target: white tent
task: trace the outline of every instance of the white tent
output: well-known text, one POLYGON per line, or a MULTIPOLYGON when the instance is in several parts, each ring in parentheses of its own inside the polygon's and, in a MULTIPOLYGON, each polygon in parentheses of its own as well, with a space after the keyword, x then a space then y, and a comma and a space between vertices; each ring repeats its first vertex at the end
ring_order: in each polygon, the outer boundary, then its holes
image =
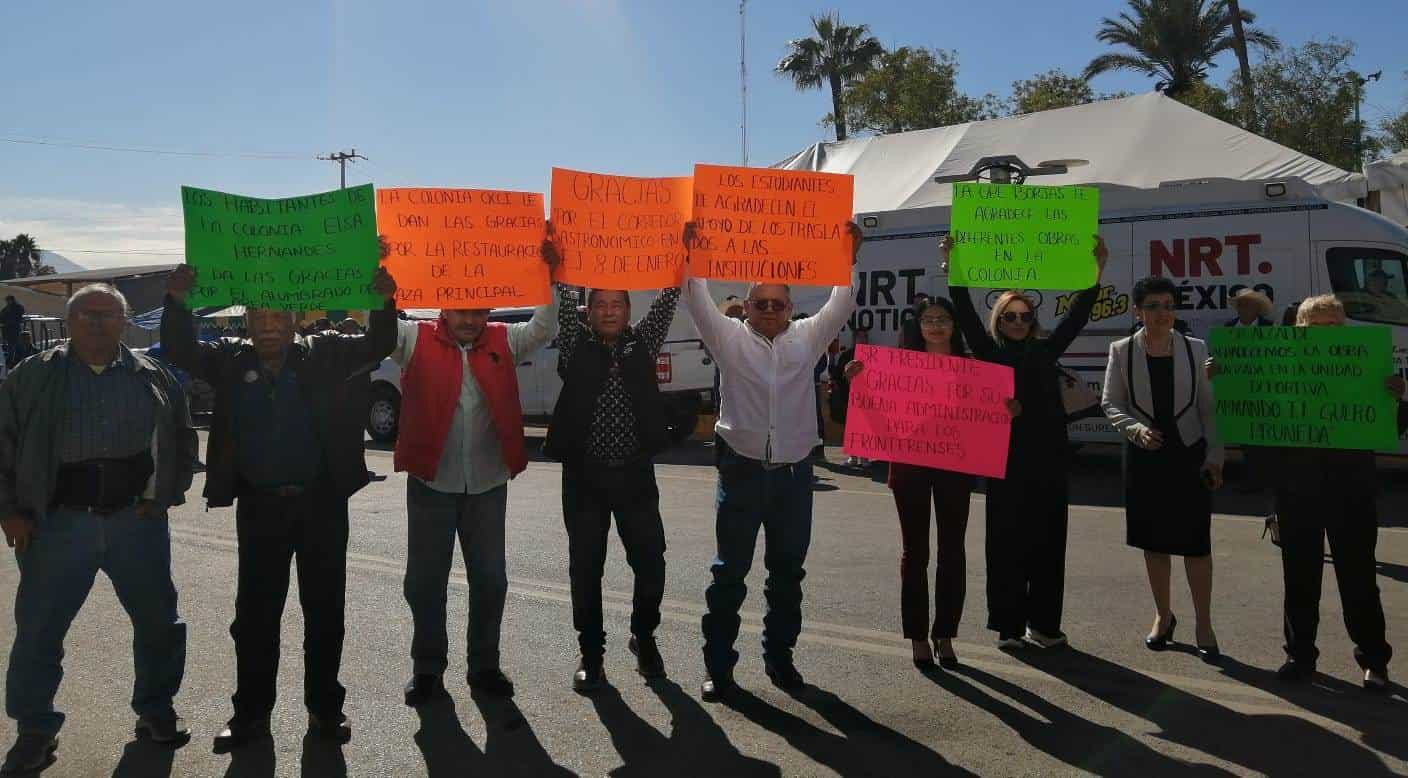
POLYGON ((781 168, 855 174, 855 211, 859 213, 950 204, 951 186, 932 182, 935 176, 966 174, 982 156, 1015 155, 1031 166, 1054 160, 1081 159, 1089 162, 1064 174, 1028 179, 1033 184, 1056 185, 1101 183, 1143 188, 1157 187, 1161 182, 1202 178, 1263 179, 1298 177, 1314 187, 1320 195, 1334 201, 1351 201, 1367 196, 1365 179, 1214 118, 1158 93, 1147 94, 1002 119, 814 145, 775 166, 781 168))
POLYGON ((1365 171, 1369 189, 1380 193, 1380 212, 1396 223, 1408 226, 1408 150, 1391 157, 1369 164, 1365 171))

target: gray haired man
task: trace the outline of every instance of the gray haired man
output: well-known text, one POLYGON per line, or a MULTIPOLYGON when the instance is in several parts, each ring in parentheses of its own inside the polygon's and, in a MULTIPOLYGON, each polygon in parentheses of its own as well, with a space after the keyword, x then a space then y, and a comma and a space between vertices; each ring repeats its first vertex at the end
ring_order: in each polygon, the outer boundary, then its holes
POLYGON ((6 677, 6 713, 17 722, 18 738, 0 770, 4 776, 43 768, 58 745, 56 736, 65 718, 52 704, 62 676, 63 642, 100 569, 108 576, 133 625, 135 684, 131 704, 139 717, 136 728, 157 742, 182 744, 189 734, 172 706, 184 674, 186 630, 177 613, 177 596, 172 579, 167 508, 183 503, 192 478, 197 443, 181 386, 165 368, 120 343, 128 315, 126 299, 113 286, 98 284, 81 288, 68 302, 67 322, 71 339, 18 366, 0 388, 0 522, 9 545, 15 549, 20 573, 15 605, 16 633, 6 677))

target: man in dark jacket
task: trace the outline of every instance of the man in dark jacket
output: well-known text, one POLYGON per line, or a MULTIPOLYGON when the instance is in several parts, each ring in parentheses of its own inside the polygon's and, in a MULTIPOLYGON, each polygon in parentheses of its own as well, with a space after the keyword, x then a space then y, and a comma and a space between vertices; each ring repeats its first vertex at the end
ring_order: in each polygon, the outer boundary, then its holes
POLYGON ((545 442, 546 455, 563 462, 562 504, 568 536, 574 626, 579 633, 581 660, 572 682, 578 693, 598 690, 605 680, 601 582, 612 513, 635 579, 629 648, 637 657, 639 673, 648 678, 664 677, 666 671, 655 641, 665 583, 665 539, 652 457, 668 444, 664 406, 654 367, 673 319, 680 294, 679 288, 662 289, 637 327, 629 326, 631 307, 628 293, 620 290, 592 290, 587 297, 587 327, 579 320, 576 293, 560 286, 560 354, 558 371, 564 381, 545 442))
POLYGON ((12 294, 5 297, 6 303, 0 310, 0 337, 3 341, 6 357, 6 366, 12 368, 21 360, 16 357, 20 342, 20 333, 22 328, 25 309, 12 294))
POLYGON ((185 300, 195 281, 195 270, 181 265, 168 280, 161 341, 168 361, 215 387, 215 400, 204 494, 211 508, 235 504, 239 555, 237 596, 231 633, 236 647, 237 676, 233 718, 215 740, 216 751, 225 753, 269 732, 269 717, 275 701, 281 615, 287 595, 291 558, 298 558, 300 598, 305 620, 305 697, 311 733, 346 743, 352 733, 342 712, 345 690, 338 680, 342 649, 349 497, 368 483, 363 446, 363 412, 358 407, 352 378, 389 355, 396 344, 395 283, 384 270, 378 270, 371 288, 387 302, 372 314, 368 335, 350 336, 329 332, 296 338, 292 312, 250 308, 246 316, 250 338, 200 342, 185 300))
MULTIPOLYGON (((15 632, 5 684, 6 713, 17 722, 18 739, 0 768, 0 775, 27 774, 42 768, 57 747, 56 736, 66 717, 53 706, 62 675, 65 635, 91 590, 99 569, 107 575, 132 622, 135 673, 131 705, 139 717, 136 729, 158 743, 182 744, 189 733, 172 706, 185 672, 186 630, 177 612, 177 594, 172 580, 167 508, 182 504, 191 482, 196 443, 183 391, 167 369, 120 343, 129 312, 123 295, 111 285, 95 284, 80 289, 69 299, 67 320, 71 339, 19 365, 0 387, 0 523, 20 569, 14 609, 15 632)), ((109 654, 98 659, 110 670, 115 657, 109 654)))

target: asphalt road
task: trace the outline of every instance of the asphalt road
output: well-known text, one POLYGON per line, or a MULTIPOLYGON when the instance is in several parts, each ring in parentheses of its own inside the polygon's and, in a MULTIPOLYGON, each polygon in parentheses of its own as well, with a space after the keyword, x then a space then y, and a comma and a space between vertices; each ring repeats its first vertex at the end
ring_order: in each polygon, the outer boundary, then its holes
MULTIPOLYGON (((931 679, 915 671, 898 627, 898 526, 888 490, 872 478, 820 469, 798 664, 812 686, 792 697, 768 684, 759 657, 762 571, 755 568, 744 618, 738 679, 746 691, 728 706, 701 703, 700 617, 713 539, 714 476, 706 446, 694 444, 670 453, 658 469, 668 538, 668 589, 659 638, 671 678, 650 687, 637 675, 626 648, 631 582, 617 539, 612 540, 605 584, 610 689, 586 698, 569 689, 575 658, 557 465, 537 460, 510 486, 508 546, 511 587, 503 639, 506 669, 519 688, 512 703, 474 697, 463 684, 467 587, 459 561, 450 589, 452 701, 414 712, 400 702, 409 667, 410 615, 400 592, 405 555, 404 476, 393 474, 389 452, 368 452, 378 480, 353 499, 343 679, 355 738, 341 750, 306 738, 302 705, 301 617, 293 591, 284 622, 284 655, 273 739, 228 757, 211 753, 211 738, 227 718, 234 671, 230 636, 236 566, 233 509, 206 511, 198 500, 173 512, 175 575, 190 636, 187 674, 177 705, 196 733, 191 744, 174 751, 132 738, 130 625, 102 576, 69 635, 59 706, 69 717, 50 776, 553 776, 822 776, 1275 774, 1346 775, 1408 774, 1408 703, 1400 686, 1390 697, 1363 692, 1344 631, 1333 576, 1327 569, 1321 633, 1321 677, 1311 686, 1286 686, 1273 678, 1280 656, 1281 581, 1277 549, 1260 539, 1259 499, 1232 492, 1220 500, 1214 535, 1216 578, 1215 626, 1226 660, 1218 667, 1203 664, 1186 644, 1157 655, 1142 647, 1152 611, 1140 555, 1124 546, 1118 460, 1099 453, 1078 458, 1070 533, 1065 621, 1071 649, 1003 654, 985 629, 982 496, 975 496, 968 536, 968 603, 956 647, 964 667, 931 679)), ((1379 542, 1380 574, 1391 639, 1408 651, 1408 489, 1394 476, 1379 542)), ((1175 571, 1175 612, 1185 615, 1180 640, 1191 640, 1192 614, 1181 572, 1175 571)), ((10 608, 18 570, 10 557, 0 563, 0 599, 10 608)), ((14 620, 0 619, 0 643, 11 643, 14 620)))

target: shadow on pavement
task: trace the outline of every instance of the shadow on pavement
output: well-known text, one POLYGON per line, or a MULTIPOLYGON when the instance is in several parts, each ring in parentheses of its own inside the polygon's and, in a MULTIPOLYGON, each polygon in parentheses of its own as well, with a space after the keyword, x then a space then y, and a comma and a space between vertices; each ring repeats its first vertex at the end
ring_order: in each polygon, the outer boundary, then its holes
MULTIPOLYGON (((444 774, 466 775, 561 776, 573 776, 570 771, 554 762, 513 700, 470 692, 485 721, 486 741, 483 751, 482 769, 467 770, 462 761, 453 773, 444 774)), ((440 726, 447 730, 454 728, 463 733, 451 700, 442 700, 441 705, 447 705, 451 721, 440 726)))
POLYGON ((275 775, 276 761, 273 741, 272 737, 262 737, 230 753, 230 764, 225 773, 223 778, 271 778, 275 775))
MULTIPOLYGON (((1311 765, 1333 765, 1336 775, 1376 775, 1389 774, 1382 760, 1363 745, 1298 716, 1262 713, 1246 714, 1171 686, 1136 671, 1072 648, 1052 652, 1023 651, 1014 654, 1015 658, 1125 712, 1145 720, 1158 727, 1157 738, 1184 746, 1259 774, 1270 775, 1302 773, 1311 765)), ((1401 737, 1401 721, 1384 731, 1384 738, 1401 737)), ((1236 662, 1224 659, 1224 667, 1236 667, 1236 662)))
POLYGON ((341 744, 309 733, 304 738, 302 743, 301 774, 304 778, 347 778, 347 765, 341 744))
POLYGON ((626 703, 615 688, 608 685, 589 697, 624 764, 609 774, 616 777, 673 775, 698 776, 735 776, 739 778, 776 778, 782 774, 775 764, 742 755, 705 710, 673 681, 661 679, 647 684, 671 713, 671 731, 668 738, 637 715, 626 703))
POLYGON ((112 774, 112 778, 166 778, 172 775, 176 747, 155 743, 145 738, 137 738, 126 744, 119 762, 112 774))
POLYGON ((1229 771, 1208 765, 1192 764, 1160 753, 1119 729, 1092 722, 1018 685, 968 665, 963 665, 954 672, 934 672, 926 674, 936 685, 974 706, 993 715, 1031 746, 1075 768, 1101 776, 1126 775, 1156 776, 1161 775, 1232 775, 1229 771), (1001 695, 1034 712, 1035 717, 995 695, 1001 695))
POLYGON ((969 775, 974 774, 947 762, 941 755, 924 745, 871 719, 832 693, 810 686, 789 696, 814 711, 841 732, 839 736, 821 729, 741 688, 733 691, 725 704, 756 724, 784 738, 794 749, 843 776, 883 776, 914 775, 918 776, 969 775))

